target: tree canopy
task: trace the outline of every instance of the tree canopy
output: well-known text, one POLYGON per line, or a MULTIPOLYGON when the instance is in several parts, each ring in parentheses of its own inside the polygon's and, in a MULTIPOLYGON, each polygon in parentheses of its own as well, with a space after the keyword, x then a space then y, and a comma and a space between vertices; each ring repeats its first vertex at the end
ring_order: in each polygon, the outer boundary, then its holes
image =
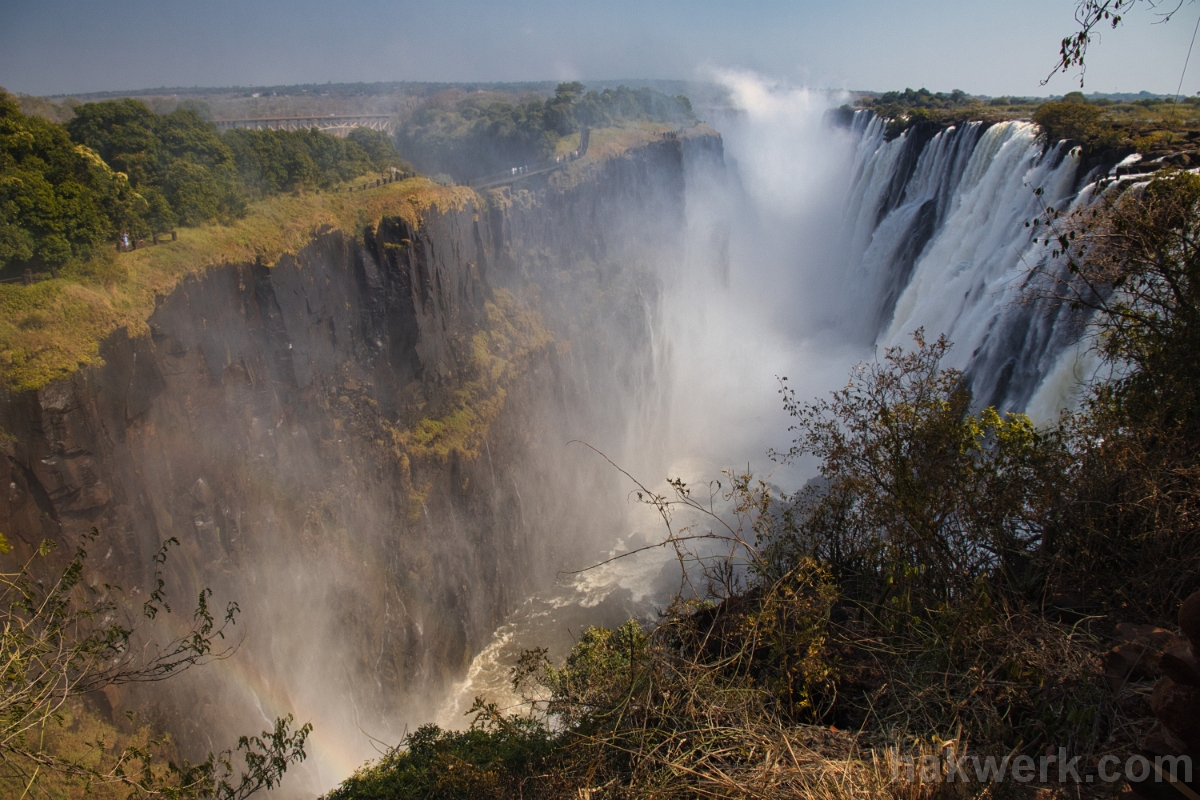
POLYGON ((325 188, 369 172, 397 166, 407 169, 386 133, 360 129, 343 139, 316 131, 231 130, 221 135, 196 107, 183 104, 167 114, 156 114, 140 101, 125 98, 75 106, 75 116, 64 126, 39 117, 24 115, 16 99, 0 91, 0 268, 54 269, 94 256, 100 246, 125 233, 135 239, 176 227, 236 219, 244 213, 247 201, 280 192, 325 188))
MULTIPOLYGON (((1077 67, 1080 85, 1084 85, 1086 69, 1086 57, 1088 49, 1099 30, 1106 25, 1115 30, 1123 21, 1125 15, 1140 3, 1155 9, 1161 6, 1153 0, 1077 0, 1075 17, 1079 27, 1076 32, 1062 39, 1058 61, 1042 84, 1047 83, 1057 72, 1067 72, 1077 67)), ((1169 21, 1183 5, 1183 0, 1168 1, 1162 5, 1159 14, 1161 21, 1169 21)))
POLYGON ((421 169, 431 174, 444 173, 463 179, 539 162, 552 156, 560 139, 578 131, 581 125, 603 127, 634 121, 645 121, 687 124, 696 122, 689 99, 682 95, 671 97, 648 88, 632 89, 624 86, 599 92, 587 90, 581 82, 559 83, 553 96, 544 100, 535 96, 522 99, 499 93, 446 91, 426 99, 402 123, 396 139, 401 152, 421 169))
POLYGON ((33 263, 55 268, 90 254, 93 247, 109 238, 114 232, 141 218, 147 212, 147 203, 132 188, 125 174, 115 173, 92 148, 73 142, 65 128, 37 117, 26 117, 12 98, 0 94, 0 267, 10 263, 33 263))

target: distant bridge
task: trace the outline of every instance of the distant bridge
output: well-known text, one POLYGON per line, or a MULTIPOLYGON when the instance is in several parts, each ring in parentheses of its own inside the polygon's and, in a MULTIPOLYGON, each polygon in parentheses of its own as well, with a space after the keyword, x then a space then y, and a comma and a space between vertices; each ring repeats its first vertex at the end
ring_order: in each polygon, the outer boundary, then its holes
POLYGON ((393 115, 311 115, 304 116, 215 120, 216 127, 222 131, 238 128, 284 130, 304 130, 315 128, 329 134, 345 137, 353 128, 362 127, 385 132, 392 133, 393 115))

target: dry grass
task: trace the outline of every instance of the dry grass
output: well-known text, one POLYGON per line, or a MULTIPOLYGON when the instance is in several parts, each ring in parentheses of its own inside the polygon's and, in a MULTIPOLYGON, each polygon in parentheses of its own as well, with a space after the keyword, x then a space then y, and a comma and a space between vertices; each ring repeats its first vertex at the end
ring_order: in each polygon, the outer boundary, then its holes
MULTIPOLYGON (((585 157, 569 164, 562 170, 551 174, 551 185, 560 190, 575 186, 593 175, 600 164, 609 159, 626 156, 632 150, 662 141, 662 134, 677 130, 677 126, 669 124, 639 121, 606 128, 593 129, 589 136, 589 148, 585 157)), ((721 136, 718 132, 703 122, 685 130, 684 136, 721 136)), ((569 153, 579 147, 579 134, 573 134, 560 140, 557 153, 562 154, 569 153)))
MULTIPOLYGON (((682 565, 703 562, 699 543, 726 542, 731 553, 707 558, 704 586, 686 594, 713 599, 677 600, 650 633, 632 621, 615 630, 591 629, 584 633, 562 666, 553 666, 543 649, 527 652, 513 673, 515 685, 525 687, 528 720, 560 731, 547 768, 556 778, 528 796, 563 797, 563 784, 592 799, 672 798, 896 798, 1111 794, 1114 785, 948 782, 904 767, 932 755, 1038 756, 1051 746, 1081 757, 1080 775, 1093 771, 1101 755, 1128 752, 1145 726, 1135 706, 1113 697, 1100 679, 1101 637, 1090 632, 1086 621, 1062 624, 989 592, 939 607, 904 611, 848 601, 821 563, 805 558, 779 579, 728 583, 730 559, 756 563, 753 533, 770 527, 771 490, 745 476, 732 476, 735 517, 725 521, 709 514, 713 527, 671 527, 682 507, 704 513, 708 501, 679 482, 673 499, 638 486, 644 501, 660 508, 682 565)), ((477 706, 485 730, 500 731, 512 721, 481 701, 477 706)), ((540 779, 530 776, 525 785, 538 789, 540 779)))
POLYGON ((454 451, 469 460, 477 459, 489 428, 504 408, 508 386, 527 369, 532 358, 551 343, 552 337, 537 312, 520 306, 509 292, 498 288, 485 306, 486 317, 483 326, 472 335, 465 372, 467 378, 452 394, 441 416, 421 419, 406 430, 387 426, 394 444, 410 457, 444 463, 454 451))
POLYGON ((0 384, 12 391, 36 390, 98 360, 99 342, 122 326, 135 336, 143 335, 156 298, 171 291, 182 278, 223 263, 261 262, 272 266, 282 254, 299 252, 323 226, 355 231, 386 216, 399 216, 415 227, 430 209, 460 209, 477 199, 472 189, 440 186, 420 177, 361 191, 278 196, 252 205, 247 216, 231 225, 216 224, 180 229, 176 241, 112 256, 95 265, 85 265, 76 275, 38 282, 32 286, 0 285, 0 384))
MULTIPOLYGON (((1048 742, 1081 756, 1080 775, 1094 773, 1099 757, 1111 753, 1127 756, 1143 726, 1082 682, 1094 681, 1095 651, 1091 638, 1026 614, 1004 615, 962 646, 979 653, 957 676, 921 652, 921 643, 933 651, 942 645, 924 632, 867 639, 830 625, 822 634, 810 626, 813 604, 778 586, 741 606, 727 601, 715 610, 681 610, 644 639, 629 625, 615 631, 588 631, 562 670, 542 667, 541 682, 553 691, 547 709, 566 729, 550 768, 556 778, 528 796, 674 800, 683 798, 924 800, 934 798, 1107 796, 1120 787, 1113 784, 979 782, 967 755, 1008 756, 1044 753, 1048 742), (807 682, 823 682, 832 705, 878 703, 882 713, 847 730, 822 722, 800 722, 779 679, 804 671, 780 649, 789 642, 811 652, 820 663, 847 672, 842 644, 857 647, 859 660, 878 661, 875 686, 852 697, 831 697, 828 675, 807 675, 807 682), (960 758, 965 779, 947 780, 946 757, 960 758), (1103 721, 1079 712, 1090 704, 1107 716, 1103 721), (1043 724, 1047 708, 1051 718, 1069 724, 1052 729, 1043 724), (924 758, 935 763, 933 774, 923 767, 924 758), (790 612, 794 619, 776 627, 790 612)), ((849 685, 838 676, 841 690, 863 689, 849 685)))

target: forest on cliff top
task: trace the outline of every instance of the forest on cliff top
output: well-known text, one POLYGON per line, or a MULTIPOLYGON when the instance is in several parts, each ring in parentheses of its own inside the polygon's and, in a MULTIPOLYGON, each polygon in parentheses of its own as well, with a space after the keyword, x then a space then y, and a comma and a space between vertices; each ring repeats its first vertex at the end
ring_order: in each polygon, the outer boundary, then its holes
POLYGON ((12 279, 28 268, 35 272, 84 271, 121 237, 125 245, 182 226, 231 221, 244 215, 249 201, 281 193, 325 189, 369 172, 408 168, 385 133, 358 128, 344 139, 313 131, 231 130, 223 134, 191 108, 180 108, 161 116, 132 98, 79 105, 66 125, 23 114, 14 97, 0 94, 0 278, 12 279))
POLYGON ((427 175, 447 174, 447 180, 462 180, 515 166, 537 164, 553 158, 562 138, 578 133, 581 126, 600 128, 643 121, 687 126, 696 122, 687 97, 670 97, 648 88, 588 90, 581 83, 564 83, 547 99, 502 93, 443 91, 422 100, 403 116, 395 139, 380 131, 355 127, 344 139, 314 130, 298 131, 234 129, 220 133, 199 104, 180 103, 167 113, 156 113, 141 100, 127 98, 68 105, 31 105, 29 111, 65 119, 60 124, 36 113, 24 114, 18 99, 0 91, 0 263, 0 280, 17 278, 26 268, 36 273, 97 271, 96 260, 120 237, 128 244, 177 228, 215 222, 228 223, 245 215, 249 201, 280 194, 328 190, 368 173, 410 172, 409 160, 427 175))

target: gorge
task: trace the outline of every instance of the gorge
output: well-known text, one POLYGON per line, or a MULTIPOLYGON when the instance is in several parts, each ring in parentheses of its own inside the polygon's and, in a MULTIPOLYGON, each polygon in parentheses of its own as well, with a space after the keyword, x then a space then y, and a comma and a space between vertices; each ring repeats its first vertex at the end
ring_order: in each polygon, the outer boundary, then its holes
MULTIPOLYGON (((162 721, 198 752, 286 712, 315 725, 310 758, 292 791, 326 791, 373 754, 371 739, 396 744, 406 729, 443 712, 452 693, 467 699, 512 664, 496 661, 487 677, 471 666, 512 612, 553 587, 558 572, 585 567, 656 535, 629 500, 626 479, 580 440, 642 480, 709 478, 741 461, 769 471, 764 456, 787 428, 774 388, 784 374, 804 396, 839 386, 848 367, 880 347, 904 344, 915 328, 948 335, 979 403, 1053 418, 1085 375, 1072 348, 1083 321, 1064 307, 1048 312, 1019 302, 1026 275, 1039 263, 1024 224, 1048 205, 1087 202, 1090 184, 1113 165, 1087 163, 1063 144, 1043 144, 1030 122, 918 124, 889 140, 886 121, 864 110, 835 125, 840 98, 732 79, 739 117, 677 131, 593 132, 589 156, 552 173, 480 193, 416 178, 367 190, 379 198, 354 228, 315 224, 303 248, 230 263, 201 262, 157 300, 143 332, 116 329, 102 342, 97 363, 39 387, 0 394, 5 476, 0 526, 26 552, 46 537, 65 543, 96 526, 93 583, 119 582, 136 601, 150 590, 152 556, 170 536, 180 542, 167 561, 167 583, 181 608, 205 586, 242 608, 239 649, 230 658, 173 680, 169 691, 127 686, 93 699, 115 719, 130 709, 162 721)), ((656 564, 578 588, 575 604, 614 624, 660 605, 671 583, 656 564)), ((803 463, 771 477, 791 491, 812 476, 803 463)))

